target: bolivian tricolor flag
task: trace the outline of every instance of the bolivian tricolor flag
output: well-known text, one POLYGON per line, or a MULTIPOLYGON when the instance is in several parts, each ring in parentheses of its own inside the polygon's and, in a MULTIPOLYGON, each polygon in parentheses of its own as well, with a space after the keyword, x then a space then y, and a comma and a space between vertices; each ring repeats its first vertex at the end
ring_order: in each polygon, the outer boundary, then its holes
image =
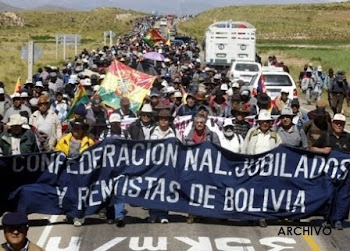
POLYGON ((141 39, 144 41, 150 46, 152 47, 156 46, 160 42, 165 42, 165 40, 156 29, 152 29, 141 39))
POLYGON ((21 77, 18 77, 17 81, 15 85, 14 92, 12 93, 20 93, 21 89, 21 85, 20 80, 21 77))
POLYGON ((98 93, 102 98, 105 104, 112 107, 116 109, 120 107, 120 101, 121 97, 127 97, 130 101, 130 108, 135 114, 141 105, 143 100, 147 94, 153 83, 156 77, 137 71, 118 61, 114 60, 110 66, 108 72, 101 85, 101 87, 98 93))
POLYGON ((71 105, 71 107, 69 111, 65 120, 67 120, 73 118, 74 110, 79 104, 84 104, 84 105, 88 104, 90 100, 89 99, 86 93, 85 88, 81 85, 83 84, 79 84, 77 87, 77 90, 75 94, 75 97, 71 105))

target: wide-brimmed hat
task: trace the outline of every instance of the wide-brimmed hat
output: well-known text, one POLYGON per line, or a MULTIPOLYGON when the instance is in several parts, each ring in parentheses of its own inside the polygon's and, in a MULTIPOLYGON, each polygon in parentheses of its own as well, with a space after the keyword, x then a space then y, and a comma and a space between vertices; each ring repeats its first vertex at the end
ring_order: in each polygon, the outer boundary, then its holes
POLYGON ((163 109, 159 111, 156 117, 158 121, 161 118, 168 118, 169 120, 173 120, 173 116, 171 114, 169 109, 163 109))
POLYGON ((260 110, 257 120, 258 121, 271 121, 273 120, 271 116, 271 113, 266 110, 267 109, 264 109, 260 110))
POLYGON ((206 93, 204 92, 198 92, 195 97, 197 99, 195 100, 202 101, 206 101, 207 100, 206 93))
POLYGON ((23 125, 23 123, 22 116, 19 114, 14 114, 10 116, 10 119, 8 123, 6 124, 11 127, 12 126, 19 125, 23 125))
POLYGON ((153 110, 151 105, 149 104, 144 104, 142 108, 139 112, 140 114, 145 113, 153 113, 153 110))

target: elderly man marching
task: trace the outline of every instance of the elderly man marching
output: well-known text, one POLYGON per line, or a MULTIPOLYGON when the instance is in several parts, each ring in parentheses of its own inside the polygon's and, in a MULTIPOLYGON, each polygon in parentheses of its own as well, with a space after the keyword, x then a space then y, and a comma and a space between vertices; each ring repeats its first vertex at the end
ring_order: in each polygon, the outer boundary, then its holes
POLYGON ((62 137, 62 127, 59 119, 56 113, 50 109, 49 98, 43 95, 38 98, 38 110, 36 111, 30 116, 29 123, 32 126, 36 129, 39 146, 40 151, 52 151, 54 150, 58 140, 62 137))
MULTIPOLYGON (((242 148, 242 153, 251 154, 258 154, 269 151, 276 147, 282 143, 282 141, 279 135, 271 129, 273 121, 270 114, 267 110, 261 109, 259 113, 257 121, 258 126, 250 129, 247 134, 242 148)), ((260 219, 259 224, 262 228, 267 226, 265 219, 260 219)))
MULTIPOLYGON (((175 132, 170 126, 173 120, 173 118, 169 110, 167 109, 162 109, 158 114, 156 118, 157 118, 157 126, 156 126, 151 130, 150 134, 150 138, 151 140, 155 140, 171 138, 175 138, 176 136, 175 132)), ((155 223, 158 219, 162 224, 166 224, 169 222, 168 217, 168 212, 166 211, 153 209, 149 209, 149 213, 150 215, 149 222, 151 223, 155 223)))

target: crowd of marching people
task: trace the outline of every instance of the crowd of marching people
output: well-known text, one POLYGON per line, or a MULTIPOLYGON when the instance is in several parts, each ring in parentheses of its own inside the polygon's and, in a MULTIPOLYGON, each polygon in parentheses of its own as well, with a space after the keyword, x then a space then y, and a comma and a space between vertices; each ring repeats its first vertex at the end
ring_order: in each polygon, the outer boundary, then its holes
MULTIPOLYGON (((118 43, 110 48, 106 46, 90 51, 84 49, 74 60, 68 61, 62 66, 47 66, 38 69, 32 79, 28 80, 20 91, 10 96, 5 90, 4 84, 0 82, 0 114, 3 125, 0 137, 0 155, 9 155, 29 153, 41 151, 62 151, 69 157, 75 157, 91 146, 109 137, 136 140, 149 140, 176 137, 184 143, 190 145, 208 141, 236 153, 249 154, 259 154, 270 150, 281 144, 328 154, 332 148, 350 151, 350 136, 344 130, 347 118, 341 113, 347 87, 344 73, 340 71, 335 75, 331 68, 328 75, 324 74, 319 66, 315 72, 309 63, 300 74, 301 87, 306 93, 309 105, 314 99, 316 103, 315 109, 306 114, 300 110, 300 100, 289 100, 289 90, 282 89, 276 100, 272 100, 266 93, 260 93, 254 96, 242 80, 231 82, 225 70, 218 70, 200 61, 198 42, 193 40, 185 45, 178 46, 161 43, 154 47, 148 46, 142 39, 144 35, 153 25, 152 19, 144 18, 135 21, 133 32, 118 39, 118 43), (109 66, 114 59, 137 70, 157 77, 138 112, 133 112, 130 107, 130 100, 125 97, 121 98, 119 108, 115 109, 105 104, 99 92, 109 66), (89 99, 88 105, 78 104, 72 107, 72 101, 78 88, 84 88, 89 99), (161 62, 143 58, 144 54, 149 51, 155 51, 163 55, 165 59, 161 62), (333 113, 332 117, 326 110, 326 102, 320 98, 323 89, 327 91, 333 113)), ((107 218, 110 223, 116 223, 118 227, 124 226, 125 209, 123 203, 119 203, 106 210, 107 218)), ((150 222, 169 223, 168 212, 149 209, 150 222)), ((72 219, 75 226, 81 226, 84 219, 72 219)), ((197 217, 189 215, 187 222, 192 224, 197 217)), ((337 228, 342 229, 342 218, 335 223, 337 228)), ((260 220, 260 226, 266 226, 266 221, 260 220)), ((269 64, 273 65, 275 59, 271 58, 269 64)), ((277 65, 288 70, 284 64, 277 65)))

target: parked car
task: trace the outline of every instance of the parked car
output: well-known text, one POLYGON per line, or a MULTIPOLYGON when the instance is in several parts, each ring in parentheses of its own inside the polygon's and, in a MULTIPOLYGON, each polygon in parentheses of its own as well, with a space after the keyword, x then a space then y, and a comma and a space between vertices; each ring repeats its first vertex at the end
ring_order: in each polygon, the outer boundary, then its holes
POLYGON ((248 86, 254 96, 257 94, 257 89, 259 81, 262 77, 266 88, 266 92, 271 98, 273 101, 281 92, 281 88, 289 90, 289 99, 298 99, 298 94, 296 85, 293 79, 289 73, 283 71, 283 68, 279 67, 262 67, 262 70, 253 77, 248 85, 248 86))
POLYGON ((232 63, 229 73, 229 77, 233 82, 239 80, 237 79, 242 79, 245 83, 249 83, 254 76, 261 71, 261 66, 260 64, 256 62, 242 61, 236 61, 232 63))

